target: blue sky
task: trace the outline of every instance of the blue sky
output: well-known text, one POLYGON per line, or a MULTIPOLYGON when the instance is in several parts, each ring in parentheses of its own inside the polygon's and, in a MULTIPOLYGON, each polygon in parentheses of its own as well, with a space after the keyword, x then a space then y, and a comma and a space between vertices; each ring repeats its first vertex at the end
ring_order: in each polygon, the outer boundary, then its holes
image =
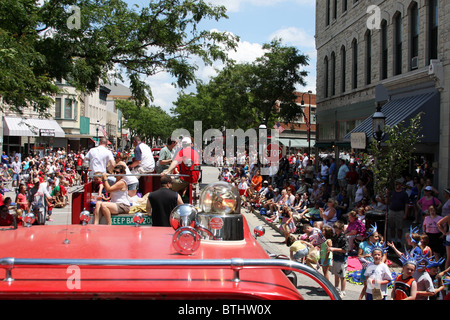
MULTIPOLYGON (((262 45, 269 42, 274 38, 281 38, 283 44, 297 47, 301 52, 309 56, 309 66, 304 68, 310 75, 306 78, 307 86, 298 88, 299 91, 309 91, 316 92, 316 55, 314 38, 315 30, 315 0, 209 0, 210 4, 223 5, 227 8, 228 19, 218 21, 206 21, 201 24, 203 29, 215 29, 230 32, 240 37, 239 47, 237 51, 229 53, 232 58, 239 62, 250 62, 263 54, 262 45)), ((172 80, 167 74, 161 73, 147 79, 153 90, 154 100, 153 104, 161 107, 168 112, 173 105, 172 102, 176 100, 179 90, 171 85, 172 80)), ((198 71, 198 77, 206 82, 210 77, 216 75, 214 69, 222 66, 218 64, 213 67, 201 67, 198 71)), ((129 2, 143 4, 148 2, 144 0, 130 0, 129 2)))

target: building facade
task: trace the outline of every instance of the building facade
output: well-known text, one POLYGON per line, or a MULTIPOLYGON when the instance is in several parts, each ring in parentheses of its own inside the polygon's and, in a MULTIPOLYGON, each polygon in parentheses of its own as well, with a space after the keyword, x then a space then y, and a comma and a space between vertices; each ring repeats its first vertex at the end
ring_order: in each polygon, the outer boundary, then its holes
POLYGON ((123 127, 123 117, 122 113, 116 106, 116 100, 128 100, 132 98, 132 94, 131 90, 127 87, 121 84, 109 84, 105 86, 111 91, 108 95, 107 102, 107 120, 106 131, 110 137, 111 137, 115 144, 115 149, 119 148, 123 150, 127 144, 130 144, 130 139, 129 130, 123 127))
MULTIPOLYGON (((402 121, 406 122, 420 112, 424 112, 422 123, 424 137, 416 149, 417 162, 425 161, 434 168, 433 183, 441 190, 448 186, 450 179, 450 164, 449 87, 444 85, 450 82, 450 64, 446 58, 450 44, 448 22, 450 17, 450 2, 442 0, 380 0, 376 1, 362 0, 316 0, 317 89, 317 148, 331 146, 339 149, 351 151, 351 141, 352 133, 363 133, 369 140, 372 136, 371 117, 375 112, 378 104, 386 117, 386 125, 393 125, 402 121)), ((412 164, 410 170, 416 165, 412 164)))
POLYGON ((283 154, 295 153, 299 152, 310 154, 315 145, 316 133, 316 95, 311 92, 295 92, 296 98, 296 103, 298 106, 299 110, 297 118, 289 123, 280 122, 276 124, 274 128, 278 130, 279 134, 279 141, 283 148, 283 154))
POLYGON ((2 150, 9 155, 14 153, 27 154, 44 154, 46 149, 53 149, 64 148, 75 152, 95 146, 97 138, 105 136, 116 149, 122 136, 122 116, 114 103, 115 99, 128 99, 131 95, 130 90, 124 86, 100 85, 97 91, 90 94, 81 93, 63 79, 56 82, 60 89, 60 93, 54 97, 54 103, 47 111, 50 117, 41 117, 31 108, 24 109, 21 115, 4 108, 5 112, 1 114, 2 118, 0 129, 3 134, 0 143, 2 150))

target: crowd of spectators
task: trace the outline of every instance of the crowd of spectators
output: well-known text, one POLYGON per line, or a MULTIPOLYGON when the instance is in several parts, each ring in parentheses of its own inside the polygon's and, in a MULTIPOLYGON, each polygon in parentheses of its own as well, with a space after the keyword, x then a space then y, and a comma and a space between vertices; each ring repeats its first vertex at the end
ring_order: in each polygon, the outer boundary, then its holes
POLYGON ((71 151, 68 154, 64 148, 58 148, 53 150, 47 149, 44 154, 28 155, 22 156, 22 154, 13 152, 11 155, 7 155, 3 151, 1 159, 2 165, 0 169, 0 206, 5 204, 9 199, 8 209, 11 216, 15 219, 18 224, 22 223, 24 214, 45 207, 47 212, 47 220, 52 221, 51 217, 53 208, 62 208, 67 206, 69 201, 68 192, 71 187, 82 184, 83 166, 83 160, 87 150, 76 153, 71 151), (13 200, 9 197, 4 197, 8 191, 14 192, 16 196, 13 200))
POLYGON ((386 245, 409 250, 414 249, 410 239, 413 232, 403 233, 404 225, 411 225, 420 239, 420 248, 430 251, 434 260, 447 259, 438 267, 442 270, 450 271, 448 257, 450 246, 448 227, 450 220, 450 189, 438 191, 433 184, 433 175, 428 166, 420 166, 412 173, 406 173, 395 181, 395 189, 376 193, 374 186, 374 176, 369 165, 352 156, 336 160, 332 157, 308 158, 307 154, 298 153, 283 156, 279 163, 278 171, 271 175, 261 175, 263 167, 250 164, 231 165, 222 169, 220 179, 234 184, 239 191, 244 208, 261 215, 284 235, 284 243, 295 248, 295 259, 310 264, 314 263, 323 269, 324 275, 328 277, 328 270, 332 270, 327 252, 334 252, 334 256, 339 258, 339 270, 334 271, 336 284, 345 295, 345 283, 343 284, 342 252, 346 258, 353 256, 361 259, 365 254, 369 262, 374 260, 368 252, 363 253, 362 247, 370 247, 369 237, 373 235, 378 223, 371 218, 376 211, 384 217, 388 210, 387 226, 387 239, 384 239, 382 230, 376 232, 376 239, 386 245), (310 250, 312 242, 314 250, 310 250))

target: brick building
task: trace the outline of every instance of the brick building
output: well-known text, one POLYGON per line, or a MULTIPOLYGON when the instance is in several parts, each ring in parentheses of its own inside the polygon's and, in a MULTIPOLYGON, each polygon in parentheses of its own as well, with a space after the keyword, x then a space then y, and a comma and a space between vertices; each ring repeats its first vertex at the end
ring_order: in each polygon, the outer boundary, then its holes
MULTIPOLYGON (((377 105, 381 105, 386 118, 386 125, 393 125, 403 121, 407 121, 421 111, 425 112, 422 121, 424 139, 417 147, 417 162, 426 161, 435 168, 433 184, 441 190, 448 186, 450 178, 449 148, 450 136, 449 118, 450 68, 448 55, 450 43, 449 34, 450 2, 442 0, 380 0, 376 1, 362 0, 316 0, 317 91, 317 148, 336 147, 336 155, 341 150, 351 151, 351 133, 360 132, 370 139, 373 135, 371 116, 375 113, 377 105)), ((416 164, 412 163, 410 168, 411 172, 416 164)))

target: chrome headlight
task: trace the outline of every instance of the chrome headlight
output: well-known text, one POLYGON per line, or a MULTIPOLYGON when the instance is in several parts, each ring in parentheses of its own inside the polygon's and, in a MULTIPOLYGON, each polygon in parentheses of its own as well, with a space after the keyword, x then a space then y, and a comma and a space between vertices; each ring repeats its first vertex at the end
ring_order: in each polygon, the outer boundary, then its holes
POLYGON ((264 235, 265 233, 265 228, 263 226, 259 225, 254 228, 254 236, 256 237, 260 237, 264 235))
POLYGON ((90 212, 86 210, 83 210, 80 215, 80 220, 84 226, 85 225, 90 221, 91 218, 90 213, 90 212))
POLYGON ((133 218, 133 221, 136 225, 137 226, 141 225, 144 221, 144 217, 143 213, 139 212, 136 212, 133 218))
POLYGON ((25 225, 26 227, 30 227, 35 221, 35 215, 31 212, 30 212, 26 214, 24 218, 25 225))

